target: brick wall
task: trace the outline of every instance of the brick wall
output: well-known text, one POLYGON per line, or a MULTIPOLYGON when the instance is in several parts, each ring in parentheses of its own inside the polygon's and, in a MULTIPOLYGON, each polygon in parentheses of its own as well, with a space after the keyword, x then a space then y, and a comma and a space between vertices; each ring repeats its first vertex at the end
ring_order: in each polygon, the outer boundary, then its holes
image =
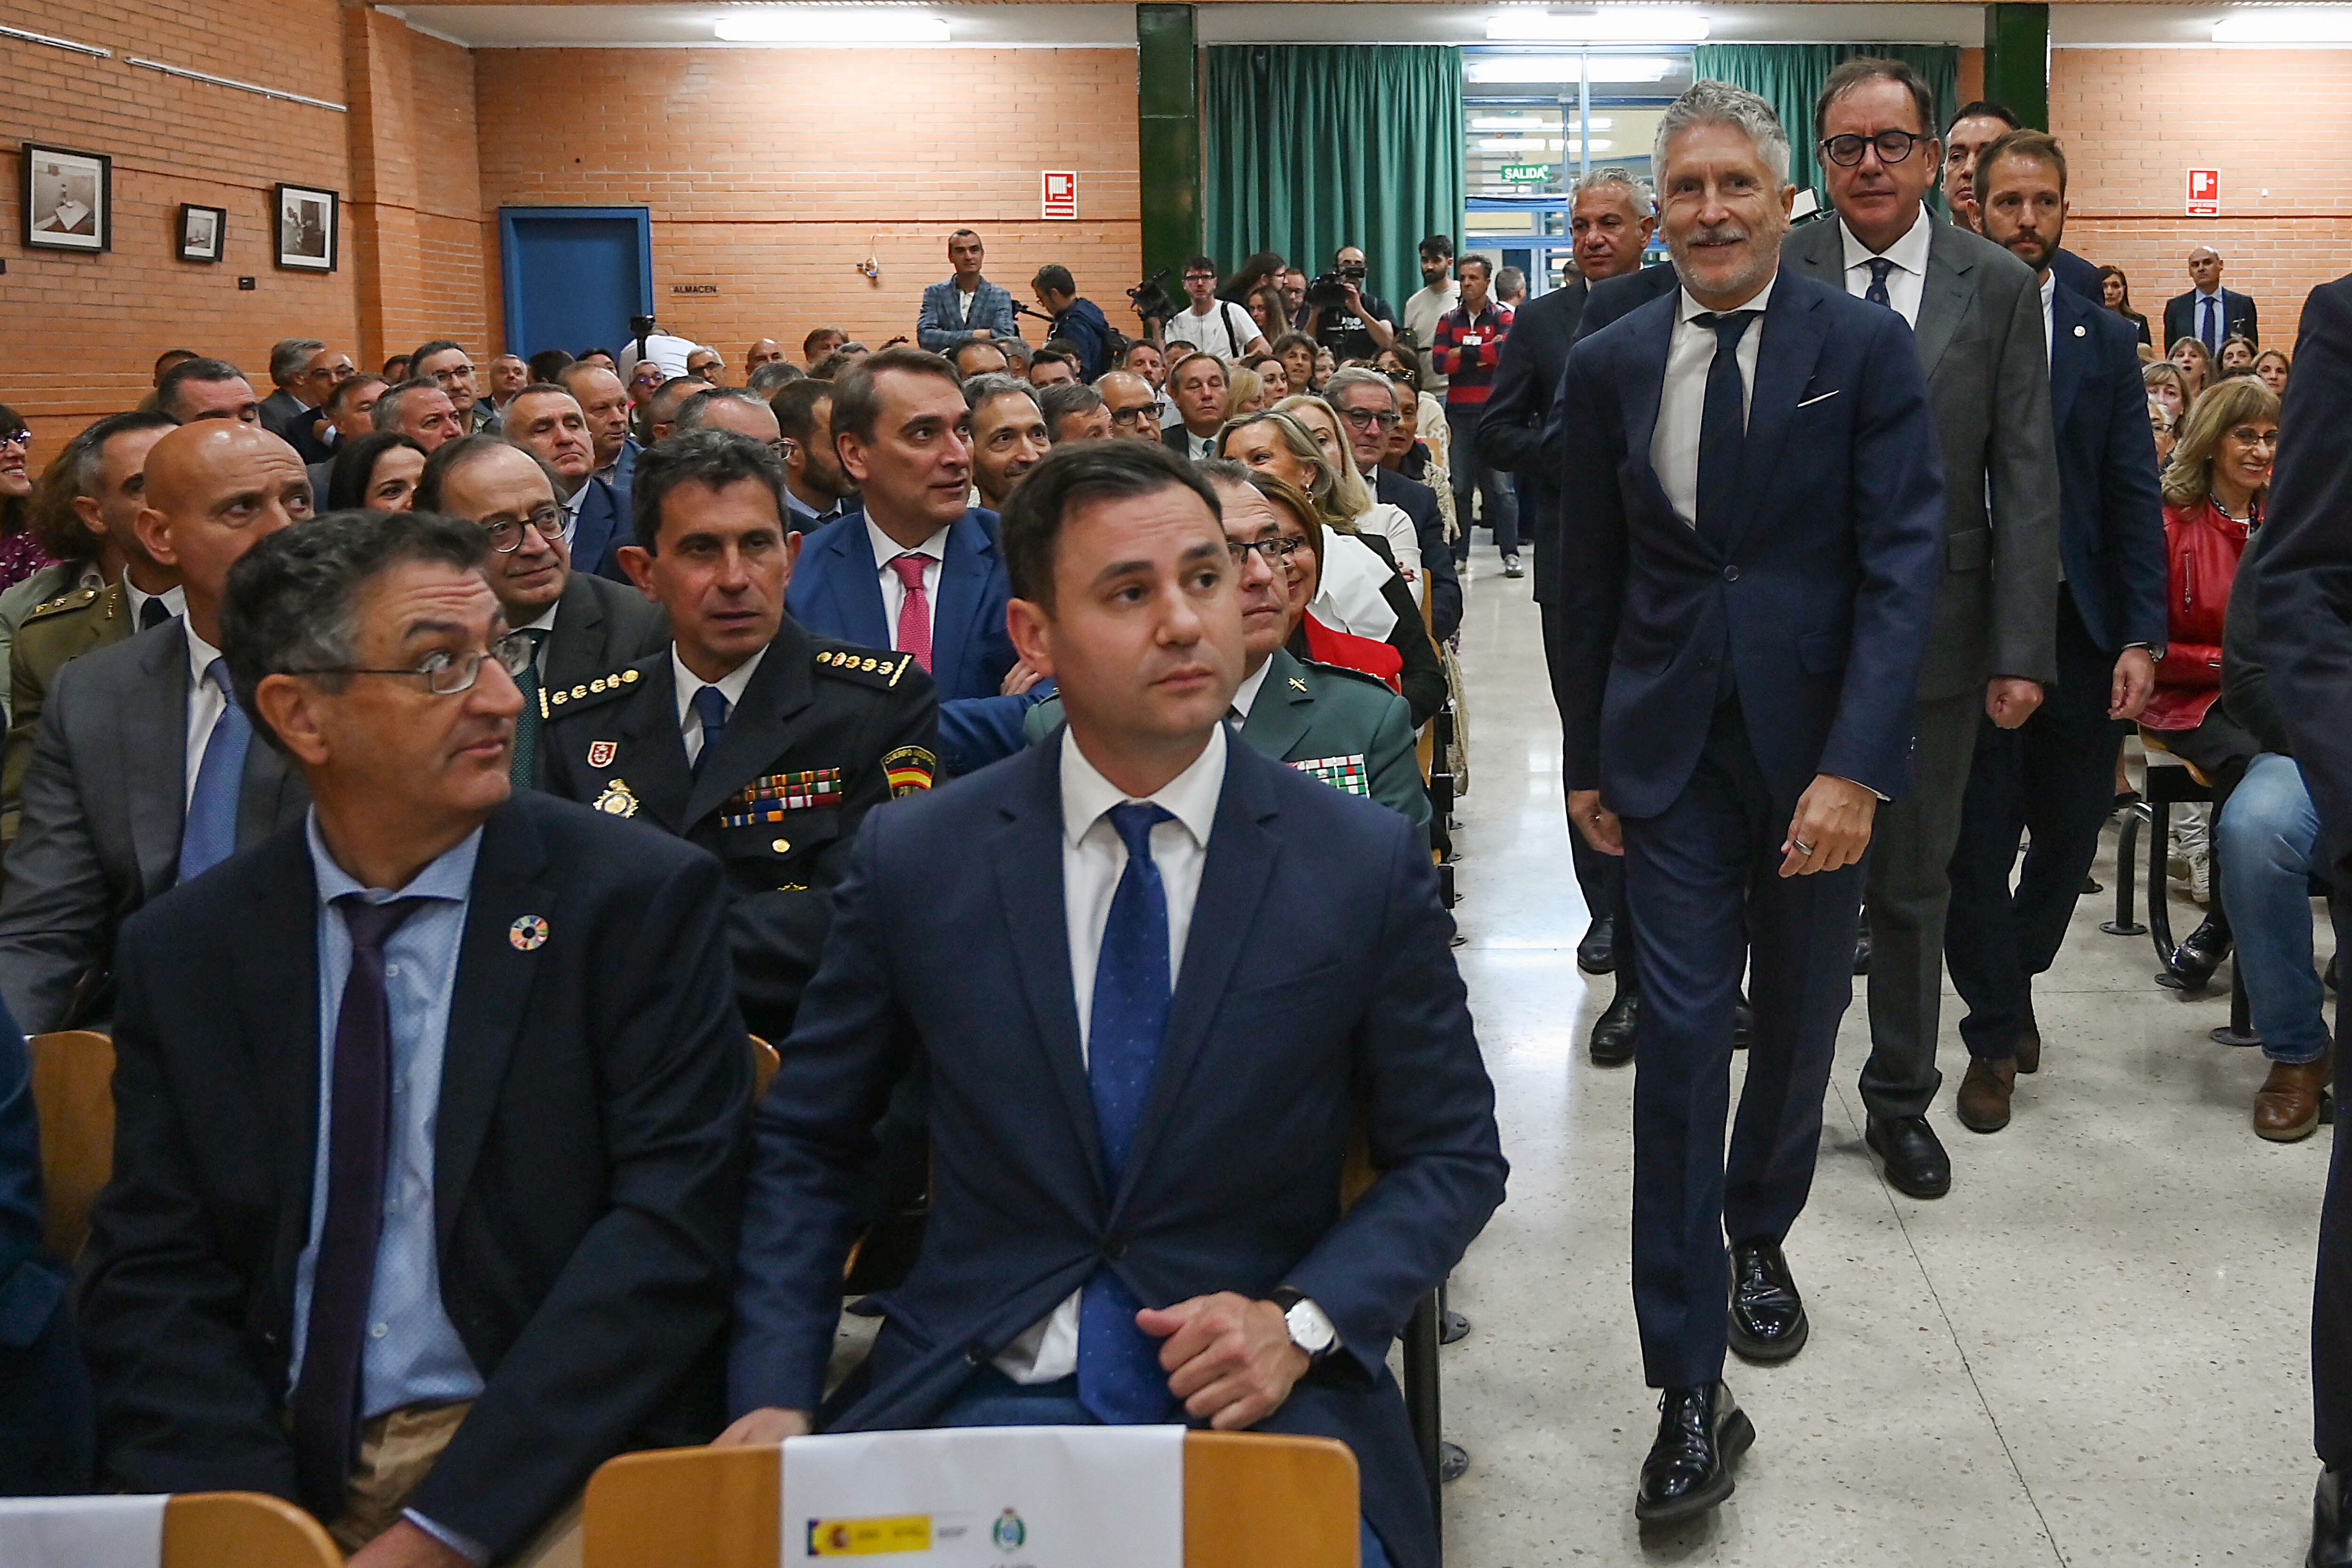
POLYGON ((2225 285, 2256 299, 2265 343, 2292 350, 2300 308, 2310 288, 2352 269, 2352 165, 2334 154, 2352 130, 2352 50, 2071 49, 2053 53, 2052 128, 2067 144, 2071 167, 2069 247, 2101 263, 2121 266, 2131 279, 2133 303, 2160 332, 2163 300, 2188 289, 2185 257, 2197 245, 2212 245, 2225 256, 2225 285), (2185 173, 2191 165, 2221 169, 2223 216, 2194 219, 2185 216, 2185 173))
MULTIPOLYGON (((652 211, 656 310, 667 329, 718 348, 735 365, 752 339, 773 336, 794 351, 810 328, 835 324, 870 345, 912 331, 923 286, 947 276, 945 235, 959 225, 979 228, 988 246, 987 274, 1028 304, 1027 279, 1042 263, 1062 261, 1118 326, 1130 325, 1122 292, 1140 277, 1136 60, 1127 49, 480 50, 475 56, 482 209, 493 220, 499 205, 648 205, 652 211), (1079 222, 1041 222, 1038 174, 1046 168, 1079 171, 1079 222), (716 295, 673 296, 676 284, 716 284, 716 295), (881 264, 878 284, 856 270, 870 256, 881 264), (595 104, 594 113, 563 112, 564 103, 595 104)), ((1044 323, 1024 322, 1034 342, 1044 323)))

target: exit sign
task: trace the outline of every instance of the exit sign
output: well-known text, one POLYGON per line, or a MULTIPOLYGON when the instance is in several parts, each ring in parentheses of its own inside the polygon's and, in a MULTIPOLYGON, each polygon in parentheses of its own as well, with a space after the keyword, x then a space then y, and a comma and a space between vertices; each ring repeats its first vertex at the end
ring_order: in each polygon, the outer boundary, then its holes
POLYGON ((1507 183, 1546 183, 1552 178, 1553 172, 1551 166, 1538 163, 1503 164, 1500 171, 1500 178, 1507 183))

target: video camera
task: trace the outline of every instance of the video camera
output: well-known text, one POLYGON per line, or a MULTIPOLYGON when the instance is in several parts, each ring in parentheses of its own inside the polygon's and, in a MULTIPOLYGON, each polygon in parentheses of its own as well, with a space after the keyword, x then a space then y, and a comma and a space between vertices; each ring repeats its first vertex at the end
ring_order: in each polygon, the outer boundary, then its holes
POLYGON ((1172 269, 1162 268, 1147 278, 1136 287, 1126 291, 1136 314, 1146 323, 1167 321, 1178 312, 1179 307, 1165 287, 1172 269))
POLYGON ((1347 308, 1347 286, 1351 283, 1360 290, 1367 273, 1363 263, 1349 263, 1317 277, 1307 284, 1303 303, 1310 310, 1332 310, 1347 308))

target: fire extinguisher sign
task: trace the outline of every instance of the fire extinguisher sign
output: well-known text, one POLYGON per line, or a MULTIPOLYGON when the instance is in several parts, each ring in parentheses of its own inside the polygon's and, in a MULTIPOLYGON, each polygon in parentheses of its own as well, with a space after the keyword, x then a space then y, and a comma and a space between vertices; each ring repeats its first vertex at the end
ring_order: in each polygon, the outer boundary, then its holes
POLYGON ((1042 173, 1042 201, 1043 217, 1046 220, 1076 220, 1077 215, 1076 173, 1073 171, 1046 171, 1042 173))
POLYGON ((2219 216, 2221 212, 2220 173, 2217 169, 2192 169, 2187 171, 2187 215, 2192 216, 2219 216))

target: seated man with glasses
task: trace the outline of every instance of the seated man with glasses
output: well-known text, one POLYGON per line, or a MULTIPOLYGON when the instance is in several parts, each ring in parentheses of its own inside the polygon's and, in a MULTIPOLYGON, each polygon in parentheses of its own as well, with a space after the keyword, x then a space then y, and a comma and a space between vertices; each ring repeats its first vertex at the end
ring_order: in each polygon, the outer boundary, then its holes
POLYGON ((123 931, 116 1049, 121 1090, 114 1175, 94 1215, 79 1320, 99 1396, 103 1485, 126 1491, 254 1490, 301 1502, 362 1568, 537 1563, 578 1544, 566 1508, 598 1464, 624 1449, 690 1442, 711 1431, 743 1166, 750 1061, 727 983, 721 872, 705 855, 509 783, 520 670, 530 658, 484 579, 484 531, 433 513, 338 513, 265 538, 231 571, 222 630, 238 710, 308 781, 313 809, 233 862, 160 900, 123 931))
POLYGON ((1152 440, 1160 440, 1159 394, 1143 376, 1129 370, 1108 372, 1094 384, 1110 416, 1113 437, 1152 440))
POLYGON ((542 739, 548 789, 617 816, 638 816, 716 855, 726 868, 735 992, 752 1033, 782 1041, 829 931, 834 888, 846 868, 859 823, 872 806, 929 786, 935 770, 937 709, 934 684, 913 656, 814 637, 785 612, 785 594, 801 542, 783 503, 784 465, 772 447, 733 432, 699 427, 646 449, 635 476, 635 540, 619 556, 639 590, 666 612, 671 642, 664 650, 547 695, 551 715, 542 739))
MULTIPOLYGON (((659 651, 669 639, 666 617, 636 590, 574 568, 557 475, 545 458, 498 437, 476 435, 447 443, 428 459, 417 488, 416 508, 477 523, 485 530, 490 552, 483 569, 514 636, 530 642, 533 653, 516 673, 526 704, 517 721, 510 777, 518 789, 541 785, 545 773, 541 727, 551 710, 552 696, 659 651)), ((532 417, 525 395, 510 401, 507 422, 510 431, 532 417)))
POLYGON ((625 490, 595 473, 595 440, 583 407, 570 391, 555 384, 535 384, 517 394, 501 412, 499 435, 541 459, 555 476, 569 559, 583 573, 604 575, 618 584, 625 581, 611 562, 612 552, 625 541, 628 526, 625 490))
POLYGON ((410 356, 410 377, 433 381, 447 395, 457 416, 460 434, 499 433, 501 419, 488 399, 478 395, 476 368, 462 345, 451 340, 436 340, 415 349, 410 356))
MULTIPOLYGON (((1309 559, 1320 557, 1320 542, 1307 537, 1313 502, 1291 487, 1297 507, 1276 507, 1264 490, 1287 482, 1252 474, 1244 465, 1228 458, 1211 458, 1197 466, 1218 497, 1223 529, 1237 574, 1244 662, 1227 720, 1242 742, 1340 789, 1390 805, 1425 830, 1432 816, 1428 792, 1420 773, 1409 709, 1403 700, 1373 676, 1297 658, 1285 648, 1314 591, 1309 559)), ((1024 722, 1033 744, 1055 735, 1066 719, 1058 696, 1033 708, 1024 722)))

